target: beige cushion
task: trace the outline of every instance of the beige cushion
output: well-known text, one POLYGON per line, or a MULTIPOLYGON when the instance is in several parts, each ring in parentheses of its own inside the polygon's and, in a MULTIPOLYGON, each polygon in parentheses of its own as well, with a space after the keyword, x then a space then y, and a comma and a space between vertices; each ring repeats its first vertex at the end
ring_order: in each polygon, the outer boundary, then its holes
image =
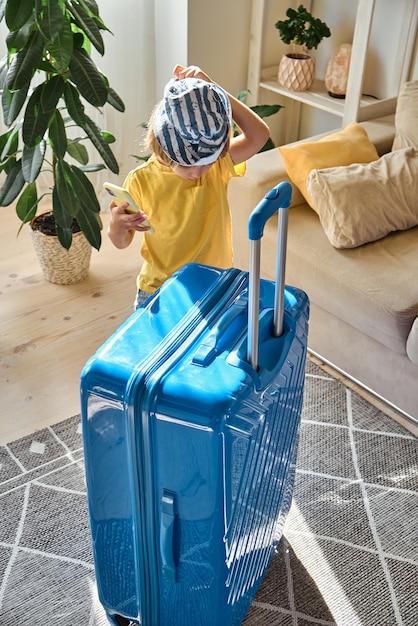
POLYGON ((352 248, 381 238, 393 231, 404 230, 418 224, 418 149, 407 148, 384 155, 378 160, 368 164, 355 164, 345 167, 338 167, 312 171, 308 178, 307 188, 315 205, 325 232, 332 245, 337 248, 352 248))
POLYGON ((348 165, 354 163, 367 163, 379 158, 376 148, 370 141, 364 128, 359 124, 354 122, 338 132, 332 133, 317 141, 303 142, 287 146, 281 146, 279 149, 289 177, 291 181, 301 192, 310 206, 316 209, 307 189, 306 184, 309 173, 314 169, 321 169, 330 167, 348 165))
POLYGON ((410 360, 416 365, 418 365, 418 318, 416 318, 413 323, 411 330, 408 336, 406 347, 407 354, 410 360))
POLYGON ((392 150, 397 150, 402 148, 411 147, 418 148, 418 79, 404 84, 402 87, 398 97, 395 116, 395 136, 392 150))

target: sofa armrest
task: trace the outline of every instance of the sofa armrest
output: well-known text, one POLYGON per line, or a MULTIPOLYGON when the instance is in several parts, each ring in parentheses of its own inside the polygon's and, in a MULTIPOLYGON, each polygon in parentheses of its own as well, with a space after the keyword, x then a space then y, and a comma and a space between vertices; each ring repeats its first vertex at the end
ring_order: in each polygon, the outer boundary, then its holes
MULTIPOLYGON (((255 155, 248 160, 245 175, 242 177, 233 178, 229 183, 228 194, 230 206, 234 214, 236 210, 240 213, 243 212, 242 217, 247 219, 251 212, 268 191, 283 181, 290 181, 280 153, 278 149, 276 148, 255 155)), ((304 202, 304 198, 297 188, 293 184, 292 201, 291 206, 295 206, 304 202)))
POLYGON ((365 129, 370 140, 375 146, 379 155, 381 156, 391 151, 395 135, 395 114, 363 122, 361 124, 365 129))

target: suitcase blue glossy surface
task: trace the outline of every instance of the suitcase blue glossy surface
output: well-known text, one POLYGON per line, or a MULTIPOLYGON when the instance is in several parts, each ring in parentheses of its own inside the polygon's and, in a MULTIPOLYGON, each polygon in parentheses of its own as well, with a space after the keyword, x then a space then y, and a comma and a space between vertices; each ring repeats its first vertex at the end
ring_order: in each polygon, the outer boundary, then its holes
MULTIPOLYGON (((112 624, 152 626, 233 626, 241 624, 273 555, 291 501, 303 394, 309 311, 307 294, 289 286, 281 292, 280 336, 275 336, 278 293, 275 283, 257 279, 255 288, 246 272, 190 264, 178 271, 148 302, 146 306, 132 314, 85 365, 81 379, 81 401, 87 489, 93 549, 99 597, 112 624), (255 349, 248 337, 248 310, 254 307, 255 299, 258 319, 255 349)), ((290 204, 289 190, 284 182, 275 189, 273 207, 290 204)), ((256 241, 262 236, 262 225, 255 219, 256 241)), ((271 197, 261 212, 272 214, 271 197)))

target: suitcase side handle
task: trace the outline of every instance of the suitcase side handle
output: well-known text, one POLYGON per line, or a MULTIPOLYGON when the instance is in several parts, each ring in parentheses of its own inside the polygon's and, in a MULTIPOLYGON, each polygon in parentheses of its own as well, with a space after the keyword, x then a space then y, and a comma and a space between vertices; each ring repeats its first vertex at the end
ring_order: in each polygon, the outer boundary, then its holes
POLYGON ((161 501, 160 532, 160 553, 164 575, 167 581, 175 583, 178 579, 178 574, 175 555, 175 533, 176 511, 176 501, 175 494, 164 489, 161 501))
POLYGON ((260 244, 266 222, 278 211, 279 215, 278 222, 278 245, 276 267, 276 274, 274 320, 274 329, 273 334, 277 337, 281 335, 283 331, 284 289, 288 212, 292 195, 292 187, 289 182, 285 181, 280 183, 267 193, 250 215, 248 223, 248 235, 250 242, 249 302, 248 313, 248 334, 247 359, 254 369, 258 369, 258 329, 260 282, 260 244))

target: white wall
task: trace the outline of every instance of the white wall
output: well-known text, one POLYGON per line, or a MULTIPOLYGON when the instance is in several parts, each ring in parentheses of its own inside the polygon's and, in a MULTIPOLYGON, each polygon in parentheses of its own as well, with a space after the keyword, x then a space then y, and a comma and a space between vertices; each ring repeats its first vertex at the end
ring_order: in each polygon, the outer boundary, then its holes
POLYGON ((155 6, 155 26, 156 88, 155 100, 156 102, 162 97, 164 85, 171 78, 174 65, 179 64, 186 65, 188 52, 188 0, 154 0, 155 6))
POLYGON ((250 0, 212 0, 210 3, 204 0, 155 0, 156 9, 156 20, 157 52, 159 59, 157 71, 157 86, 160 91, 156 98, 161 97, 164 84, 170 78, 173 66, 177 63, 199 66, 231 93, 236 93, 247 87, 248 46, 250 27, 250 14, 251 4, 250 0))
POLYGON ((248 45, 250 33, 250 18, 251 4, 249 0, 189 0, 188 48, 188 62, 200 66, 205 69, 213 79, 220 83, 224 88, 234 94, 246 88, 247 84, 248 52, 248 45))

